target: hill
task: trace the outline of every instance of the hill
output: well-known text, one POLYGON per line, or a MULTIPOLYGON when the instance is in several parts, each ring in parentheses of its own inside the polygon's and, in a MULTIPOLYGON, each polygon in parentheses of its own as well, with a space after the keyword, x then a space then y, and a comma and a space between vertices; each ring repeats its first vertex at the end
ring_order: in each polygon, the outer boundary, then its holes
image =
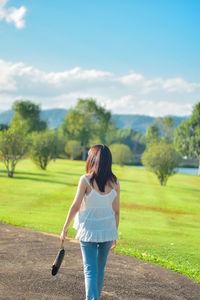
MULTIPOLYGON (((145 133, 148 126, 152 124, 155 120, 157 118, 145 115, 135 115, 117 114, 113 114, 113 116, 117 123, 118 128, 133 128, 134 130, 138 130, 142 132, 143 133, 145 133)), ((65 116, 66 116, 68 111, 65 109, 54 108, 56 109, 50 109, 42 110, 41 115, 41 119, 43 120, 47 120, 48 122, 48 127, 51 128, 58 128, 64 120, 65 116)), ((0 113, 0 123, 6 124, 10 123, 14 113, 12 110, 8 110, 0 113)), ((176 127, 184 120, 188 118, 188 116, 181 117, 177 116, 173 116, 174 118, 175 123, 176 127)))
MULTIPOLYGON (((58 128, 64 120, 65 116, 66 116, 68 111, 66 109, 62 109, 56 108, 54 109, 50 109, 42 110, 41 114, 40 116, 42 120, 46 120, 49 128, 58 128)), ((12 110, 7 110, 9 111, 0 112, 0 125, 1 123, 6 124, 10 124, 14 113, 12 110)))
POLYGON ((50 128, 59 128, 62 123, 63 123, 64 119, 68 112, 66 109, 50 109, 46 110, 43 110, 41 113, 41 119, 43 120, 47 120, 48 126, 50 128))

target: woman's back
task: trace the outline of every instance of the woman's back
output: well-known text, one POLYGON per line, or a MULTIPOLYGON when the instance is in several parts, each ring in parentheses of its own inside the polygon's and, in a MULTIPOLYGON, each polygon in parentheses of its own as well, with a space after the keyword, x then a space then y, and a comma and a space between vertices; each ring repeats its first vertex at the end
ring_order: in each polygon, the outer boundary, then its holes
POLYGON ((85 199, 92 198, 94 202, 96 198, 98 202, 108 203, 111 198, 113 201, 113 196, 116 196, 117 193, 115 187, 114 189, 114 185, 109 184, 111 183, 106 183, 104 190, 105 189, 104 193, 102 193, 99 189, 97 184, 95 180, 93 183, 93 187, 90 183, 90 175, 89 177, 87 173, 86 175, 83 175, 85 180, 87 184, 85 197, 87 198, 85 199), (104 200, 105 201, 101 201, 101 199, 108 199, 108 201, 104 200))
POLYGON ((73 227, 77 230, 76 239, 79 239, 85 241, 100 242, 112 240, 116 240, 118 237, 116 225, 115 220, 114 212, 112 208, 112 203, 117 195, 117 191, 113 188, 108 191, 108 193, 106 188, 104 194, 99 192, 91 185, 87 176, 83 175, 84 179, 89 187, 89 193, 86 193, 82 202, 81 207, 75 218, 73 227))
POLYGON ((109 194, 114 188, 116 191, 117 184, 115 184, 112 182, 108 181, 105 186, 104 188, 104 192, 101 192, 98 186, 98 185, 94 179, 93 184, 93 186, 91 186, 90 181, 90 176, 89 174, 85 174, 85 179, 88 185, 86 190, 86 194, 89 194, 92 190, 93 189, 98 193, 101 195, 104 195, 109 194))

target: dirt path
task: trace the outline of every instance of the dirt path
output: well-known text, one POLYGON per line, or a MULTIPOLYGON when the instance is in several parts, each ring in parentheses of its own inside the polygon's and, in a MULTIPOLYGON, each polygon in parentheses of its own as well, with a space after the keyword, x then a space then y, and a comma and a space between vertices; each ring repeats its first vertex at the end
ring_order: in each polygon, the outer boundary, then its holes
MULTIPOLYGON (((84 300, 84 281, 81 255, 79 243, 72 240, 65 241, 66 254, 61 268, 56 276, 51 276, 51 265, 60 246, 59 236, 47 234, 29 229, 9 225, 0 223, 0 300, 48 300, 84 300)), ((200 300, 200 285, 180 274, 168 270, 157 265, 113 252, 110 252, 105 275, 105 283, 101 299, 119 299, 144 300, 148 299, 177 300, 200 300)))

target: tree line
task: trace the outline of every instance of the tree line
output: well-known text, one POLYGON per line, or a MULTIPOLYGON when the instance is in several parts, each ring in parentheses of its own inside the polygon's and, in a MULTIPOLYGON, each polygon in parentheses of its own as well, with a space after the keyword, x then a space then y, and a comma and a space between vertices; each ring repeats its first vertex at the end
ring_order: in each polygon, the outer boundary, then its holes
POLYGON ((140 157, 142 157, 142 161, 145 166, 156 174, 161 185, 165 185, 169 176, 175 173, 174 169, 177 167, 181 156, 194 157, 200 159, 200 102, 194 108, 191 117, 187 120, 182 122, 178 128, 174 129, 173 117, 157 118, 155 124, 149 126, 145 135, 132 129, 119 129, 110 111, 97 104, 94 99, 78 99, 76 106, 70 109, 61 126, 57 129, 48 129, 47 122, 40 119, 41 109, 39 105, 27 100, 18 100, 13 103, 12 109, 15 113, 10 125, 0 124, 0 158, 5 165, 9 177, 13 177, 16 164, 23 157, 30 157, 38 167, 45 170, 50 161, 59 157, 66 157, 72 159, 86 159, 88 149, 95 144, 105 144, 109 146, 111 150, 113 158, 113 162, 121 165, 128 164, 133 164, 140 157))
POLYGON ((175 169, 178 165, 182 157, 190 158, 194 158, 198 160, 199 164, 199 176, 200 174, 200 103, 198 103, 194 106, 190 119, 182 121, 180 125, 175 129, 174 122, 172 117, 157 118, 157 123, 149 126, 146 133, 146 149, 143 154, 142 157, 143 164, 151 171, 155 173, 157 176, 161 185, 165 185, 167 182, 169 176, 175 174, 175 169))

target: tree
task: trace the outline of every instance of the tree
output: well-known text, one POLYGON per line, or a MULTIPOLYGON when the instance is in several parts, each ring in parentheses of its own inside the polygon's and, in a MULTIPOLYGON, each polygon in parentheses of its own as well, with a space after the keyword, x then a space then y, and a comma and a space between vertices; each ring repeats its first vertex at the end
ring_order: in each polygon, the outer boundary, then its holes
POLYGON ((182 123, 177 128, 175 131, 175 137, 174 141, 175 147, 179 153, 183 156, 187 156, 193 158, 197 158, 199 162, 199 176, 200 174, 200 102, 194 106, 193 111, 191 117, 187 120, 182 121, 182 123))
POLYGON ((166 185, 168 179, 171 175, 175 174, 175 170, 174 170, 178 165, 180 158, 180 157, 173 147, 173 145, 162 142, 158 143, 160 144, 154 144, 148 147, 143 154, 142 159, 142 161, 146 168, 155 173, 159 181, 161 186, 166 185))
POLYGON ((51 160, 56 158, 57 152, 57 137, 54 131, 50 130, 49 131, 35 132, 32 135, 32 136, 31 157, 34 163, 40 168, 44 170, 45 170, 48 164, 51 160))
POLYGON ((104 144, 109 143, 110 135, 115 133, 116 126, 116 122, 115 121, 112 117, 112 115, 110 111, 108 111, 104 108, 103 107, 96 104, 94 107, 95 115, 96 115, 95 126, 95 135, 98 136, 99 140, 100 143, 104 144))
POLYGON ((172 116, 167 116, 163 118, 159 117, 156 119, 156 123, 157 123, 159 129, 160 135, 162 138, 164 142, 169 143, 173 143, 174 131, 175 123, 174 125, 174 120, 172 116))
POLYGON ((110 146, 110 150, 112 154, 112 158, 113 162, 119 164, 123 166, 124 164, 129 163, 130 163, 132 158, 132 154, 130 149, 127 145, 121 144, 113 144, 110 146))
POLYGON ((162 118, 160 117, 156 118, 155 123, 151 125, 147 128, 146 135, 145 135, 147 147, 150 145, 155 144, 161 141, 161 140, 166 143, 172 144, 173 143, 174 129, 174 120, 172 116, 168 116, 162 118))
POLYGON ((153 124, 154 125, 150 125, 147 129, 147 131, 145 137, 147 146, 149 145, 156 144, 160 141, 160 137, 159 130, 157 126, 153 124))
POLYGON ((58 129, 53 129, 56 131, 57 137, 57 154, 58 156, 62 156, 64 155, 65 157, 65 147, 68 140, 67 136, 63 134, 63 132, 60 128, 58 129))
POLYGON ((81 142, 82 148, 82 159, 85 160, 86 158, 86 151, 89 146, 91 141, 96 142, 104 143, 106 141, 108 133, 114 125, 112 118, 111 113, 100 106, 99 107, 94 99, 79 99, 77 104, 74 109, 69 110, 65 120, 61 127, 62 132, 68 137, 68 140, 76 140, 81 142))
POLYGON ((1 123, 0 126, 0 131, 7 130, 8 130, 9 126, 6 124, 1 123))
POLYGON ((65 152, 69 155, 71 160, 73 160, 79 156, 81 155, 82 150, 81 143, 77 141, 71 140, 72 141, 68 141, 65 147, 65 152))
POLYGON ((181 125, 177 127, 177 128, 175 131, 175 140, 174 138, 175 147, 179 153, 183 156, 187 156, 191 157, 192 155, 192 150, 191 146, 190 139, 192 135, 190 123, 189 124, 188 120, 183 120, 185 121, 182 121, 181 125))
POLYGON ((121 144, 124 144, 130 147, 131 151, 135 154, 140 154, 144 151, 145 147, 144 140, 144 136, 141 132, 134 130, 131 128, 121 128, 117 130, 116 139, 117 142, 121 144))
POLYGON ((46 121, 44 121, 40 120, 40 115, 41 111, 40 106, 28 100, 17 100, 13 103, 12 108, 12 110, 15 111, 14 118, 13 116, 12 123, 16 126, 26 128, 27 133, 30 133, 34 131, 41 131, 46 130, 47 126, 47 125, 46 121))
POLYGON ((13 177, 13 176, 17 162, 22 158, 27 151, 28 150, 29 142, 28 138, 25 136, 25 132, 16 128, 10 128, 7 130, 3 130, 5 131, 0 132, 0 160, 2 160, 6 167, 8 175, 8 177, 13 177))

